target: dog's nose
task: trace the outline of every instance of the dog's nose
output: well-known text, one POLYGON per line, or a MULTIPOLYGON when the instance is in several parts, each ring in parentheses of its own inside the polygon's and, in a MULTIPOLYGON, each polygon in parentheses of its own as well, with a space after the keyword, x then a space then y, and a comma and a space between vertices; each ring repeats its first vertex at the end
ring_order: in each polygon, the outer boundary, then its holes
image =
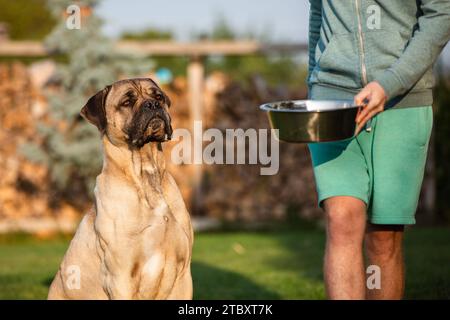
POLYGON ((149 100, 144 103, 143 107, 150 110, 156 110, 160 108, 161 106, 159 102, 160 101, 151 101, 149 100))

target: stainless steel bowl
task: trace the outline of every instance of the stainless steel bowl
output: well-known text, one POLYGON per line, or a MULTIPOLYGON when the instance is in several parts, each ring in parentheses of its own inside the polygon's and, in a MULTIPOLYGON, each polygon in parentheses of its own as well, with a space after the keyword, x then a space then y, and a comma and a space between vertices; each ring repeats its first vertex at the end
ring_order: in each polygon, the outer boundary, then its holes
POLYGON ((285 101, 263 104, 260 109, 267 112, 272 129, 278 129, 278 138, 283 141, 294 143, 305 143, 324 142, 344 140, 354 137, 356 128, 355 120, 360 106, 355 106, 352 101, 324 101, 299 100, 295 101, 285 101))

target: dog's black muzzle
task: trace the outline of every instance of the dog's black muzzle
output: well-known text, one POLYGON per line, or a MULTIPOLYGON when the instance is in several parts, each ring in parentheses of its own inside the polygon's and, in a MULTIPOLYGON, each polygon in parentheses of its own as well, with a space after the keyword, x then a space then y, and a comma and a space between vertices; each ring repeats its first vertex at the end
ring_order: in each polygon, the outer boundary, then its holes
POLYGON ((135 114, 127 131, 129 138, 129 144, 134 147, 140 148, 147 143, 152 142, 165 142, 171 139, 173 132, 171 125, 171 117, 158 100, 148 100, 143 102, 139 109, 135 114))

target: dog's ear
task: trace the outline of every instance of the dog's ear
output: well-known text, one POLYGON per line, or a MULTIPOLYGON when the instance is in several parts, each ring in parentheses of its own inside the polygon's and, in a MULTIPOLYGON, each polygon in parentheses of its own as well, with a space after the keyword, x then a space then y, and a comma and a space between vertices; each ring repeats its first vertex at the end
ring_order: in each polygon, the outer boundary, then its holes
POLYGON ((106 88, 100 91, 89 99, 85 106, 84 106, 79 114, 89 122, 96 126, 103 135, 106 130, 107 123, 105 105, 106 99, 109 92, 112 86, 107 86, 106 88))

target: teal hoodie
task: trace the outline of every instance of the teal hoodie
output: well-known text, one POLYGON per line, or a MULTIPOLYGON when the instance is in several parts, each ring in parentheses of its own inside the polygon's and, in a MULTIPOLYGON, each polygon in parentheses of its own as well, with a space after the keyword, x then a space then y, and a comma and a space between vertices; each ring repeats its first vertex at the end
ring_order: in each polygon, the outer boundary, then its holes
POLYGON ((351 100, 368 82, 377 81, 384 89, 389 99, 386 108, 397 107, 409 107, 431 105, 433 101, 432 93, 433 81, 433 65, 444 47, 450 38, 450 0, 310 0, 309 65, 308 85, 310 98, 315 100, 340 99, 351 100))

